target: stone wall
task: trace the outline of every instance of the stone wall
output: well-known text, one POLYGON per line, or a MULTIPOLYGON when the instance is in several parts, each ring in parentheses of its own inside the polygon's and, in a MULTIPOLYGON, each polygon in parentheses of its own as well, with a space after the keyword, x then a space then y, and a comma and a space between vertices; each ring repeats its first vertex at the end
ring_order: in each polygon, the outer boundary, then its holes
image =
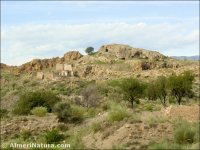
POLYGON ((38 79, 43 80, 44 78, 44 73, 42 72, 37 72, 36 77, 38 79))
POLYGON ((56 64, 56 71, 63 71, 64 69, 64 68, 63 64, 56 64))

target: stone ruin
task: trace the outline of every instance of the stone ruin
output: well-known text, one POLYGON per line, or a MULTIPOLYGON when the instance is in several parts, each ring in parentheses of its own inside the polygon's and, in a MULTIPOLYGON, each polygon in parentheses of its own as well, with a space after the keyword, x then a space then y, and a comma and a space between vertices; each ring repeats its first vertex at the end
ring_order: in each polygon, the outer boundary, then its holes
POLYGON ((38 79, 42 80, 46 79, 49 80, 53 80, 55 77, 55 73, 51 72, 43 73, 45 72, 37 72, 36 77, 38 79))
POLYGON ((58 72, 59 76, 66 76, 71 77, 69 76, 74 76, 73 69, 72 70, 72 65, 66 64, 56 64, 56 72, 58 72))
POLYGON ((46 80, 51 80, 55 79, 55 77, 63 76, 68 77, 74 76, 74 71, 73 73, 72 65, 66 64, 62 64, 58 63, 57 65, 56 63, 56 67, 54 72, 37 72, 36 74, 36 78, 41 80, 48 79, 46 80))

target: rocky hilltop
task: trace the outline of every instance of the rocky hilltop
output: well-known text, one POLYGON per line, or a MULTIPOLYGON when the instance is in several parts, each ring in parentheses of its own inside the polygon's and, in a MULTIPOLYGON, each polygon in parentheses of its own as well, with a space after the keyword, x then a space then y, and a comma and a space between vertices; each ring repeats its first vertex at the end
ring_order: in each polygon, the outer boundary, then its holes
POLYGON ((65 53, 63 57, 60 58, 58 57, 50 59, 35 59, 30 62, 28 62, 20 66, 19 67, 19 72, 24 72, 37 71, 49 68, 53 68, 58 63, 71 63, 73 61, 77 60, 83 56, 77 51, 70 51, 66 53, 65 53))
POLYGON ((44 70, 55 70, 56 64, 61 63, 70 64, 74 66, 73 69, 78 77, 100 78, 104 78, 113 77, 113 76, 118 77, 126 74, 130 76, 133 72, 138 71, 154 69, 167 68, 177 68, 182 65, 179 61, 165 56, 159 52, 147 50, 139 48, 134 48, 128 45, 118 44, 110 44, 101 46, 99 50, 95 54, 91 55, 84 55, 84 56, 77 51, 70 51, 65 53, 63 57, 57 57, 49 59, 35 59, 22 65, 18 67, 10 67, 5 64, 1 65, 1 69, 5 69, 11 71, 9 72, 17 74, 24 73, 31 73, 44 70))
POLYGON ((118 58, 119 59, 125 59, 136 58, 140 58, 152 60, 163 60, 167 57, 158 52, 154 51, 147 50, 139 48, 135 48, 128 46, 130 45, 114 44, 108 44, 110 45, 105 45, 101 46, 100 51, 99 49, 99 54, 110 54, 118 58))

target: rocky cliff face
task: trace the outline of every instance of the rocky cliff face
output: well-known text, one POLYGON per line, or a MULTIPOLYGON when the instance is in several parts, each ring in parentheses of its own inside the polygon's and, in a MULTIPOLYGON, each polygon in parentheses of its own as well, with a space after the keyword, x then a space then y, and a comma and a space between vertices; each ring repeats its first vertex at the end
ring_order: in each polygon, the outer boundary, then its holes
POLYGON ((50 59, 35 59, 30 62, 24 64, 19 67, 19 72, 24 72, 37 71, 49 68, 51 68, 55 67, 57 63, 70 63, 81 58, 83 56, 77 51, 71 51, 66 53, 65 52, 64 56, 60 58, 58 57, 50 59))
POLYGON ((100 48, 99 53, 101 55, 110 55, 114 56, 119 59, 123 59, 138 58, 153 60, 163 60, 167 57, 155 51, 150 51, 143 49, 139 48, 135 48, 128 46, 130 45, 116 44, 110 44, 108 45, 104 45, 100 48))

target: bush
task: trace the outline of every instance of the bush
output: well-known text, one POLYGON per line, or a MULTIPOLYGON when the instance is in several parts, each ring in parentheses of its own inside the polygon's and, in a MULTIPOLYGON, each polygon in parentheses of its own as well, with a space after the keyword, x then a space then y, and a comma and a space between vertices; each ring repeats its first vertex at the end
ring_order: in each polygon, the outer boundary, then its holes
POLYGON ((124 119, 125 118, 130 117, 130 113, 128 111, 126 107, 122 107, 121 105, 113 104, 113 106, 111 106, 111 110, 109 112, 108 116, 108 120, 112 122, 116 121, 120 121, 124 119))
POLYGON ((82 135, 76 134, 72 136, 67 140, 68 142, 69 144, 70 142, 70 149, 76 150, 77 149, 83 150, 86 149, 85 146, 82 141, 81 136, 82 135))
POLYGON ((54 112, 57 116, 59 120, 59 121, 64 122, 70 121, 71 115, 71 108, 70 104, 62 102, 58 103, 57 103, 54 108, 53 110, 54 112))
POLYGON ((31 111, 32 114, 36 116, 42 117, 46 115, 47 111, 47 108, 45 107, 34 107, 31 111))
POLYGON ((84 113, 85 113, 83 108, 78 106, 72 106, 71 109, 72 109, 71 113, 71 117, 70 121, 73 122, 77 123, 75 122, 81 122, 82 121, 84 117, 84 113))
POLYGON ((82 93, 81 93, 83 97, 83 106, 88 107, 95 107, 99 105, 100 97, 98 93, 97 88, 95 85, 89 85, 84 89, 83 89, 82 93))
POLYGON ((91 126, 92 131, 95 133, 101 130, 102 126, 101 127, 101 122, 94 122, 91 126))
POLYGON ((194 142, 195 136, 195 132, 194 130, 189 123, 184 122, 175 130, 174 137, 175 141, 179 144, 188 144, 188 143, 190 144, 194 142))
POLYGON ((149 70, 150 68, 151 67, 149 62, 143 61, 142 60, 141 66, 142 70, 149 70))
POLYGON ((181 150, 182 148, 182 146, 178 144, 174 143, 171 143, 167 141, 164 141, 160 143, 154 143, 150 144, 150 147, 149 145, 148 149, 159 150, 164 150, 162 149, 170 150, 174 150, 172 149, 177 150, 181 150))
POLYGON ((68 128, 67 124, 63 123, 61 123, 57 125, 59 126, 55 127, 60 131, 64 131, 68 130, 68 128))
POLYGON ((171 95, 175 97, 179 105, 180 105, 181 102, 183 97, 188 96, 189 96, 189 97, 193 95, 192 88, 192 86, 194 78, 193 74, 190 72, 187 71, 182 74, 178 76, 176 75, 171 75, 169 78, 168 86, 170 90, 171 94, 171 95))
POLYGON ((144 95, 144 91, 146 87, 146 85, 138 80, 139 79, 129 78, 128 79, 124 79, 121 84, 121 88, 124 94, 124 99, 130 102, 133 109, 133 104, 135 100, 135 102, 144 95))
POLYGON ((37 91, 33 92, 28 92, 20 96, 20 98, 15 107, 13 111, 14 114, 21 115, 25 115, 30 114, 30 111, 35 107, 46 107, 48 112, 51 112, 53 107, 60 99, 58 96, 53 93, 49 91, 37 91))
POLYGON ((8 110, 6 109, 0 109, 0 118, 3 118, 7 117, 8 113, 8 110))
POLYGON ((32 135, 30 131, 29 130, 25 130, 21 132, 20 135, 23 140, 26 140, 30 139, 30 138, 32 135))
POLYGON ((51 130, 53 131, 48 131, 45 135, 45 137, 46 143, 50 144, 57 143, 63 140, 64 140, 64 135, 61 134, 57 131, 59 130, 51 130))
POLYGON ((79 122, 83 120, 83 116, 84 114, 83 109, 79 108, 81 107, 72 106, 71 108, 71 105, 67 103, 63 102, 56 104, 54 108, 54 111, 57 116, 59 120, 59 121, 64 122, 79 122))
POLYGON ((159 105, 154 104, 150 102, 146 102, 148 103, 144 103, 144 104, 139 106, 139 108, 143 111, 157 111, 161 109, 161 106, 159 105))

